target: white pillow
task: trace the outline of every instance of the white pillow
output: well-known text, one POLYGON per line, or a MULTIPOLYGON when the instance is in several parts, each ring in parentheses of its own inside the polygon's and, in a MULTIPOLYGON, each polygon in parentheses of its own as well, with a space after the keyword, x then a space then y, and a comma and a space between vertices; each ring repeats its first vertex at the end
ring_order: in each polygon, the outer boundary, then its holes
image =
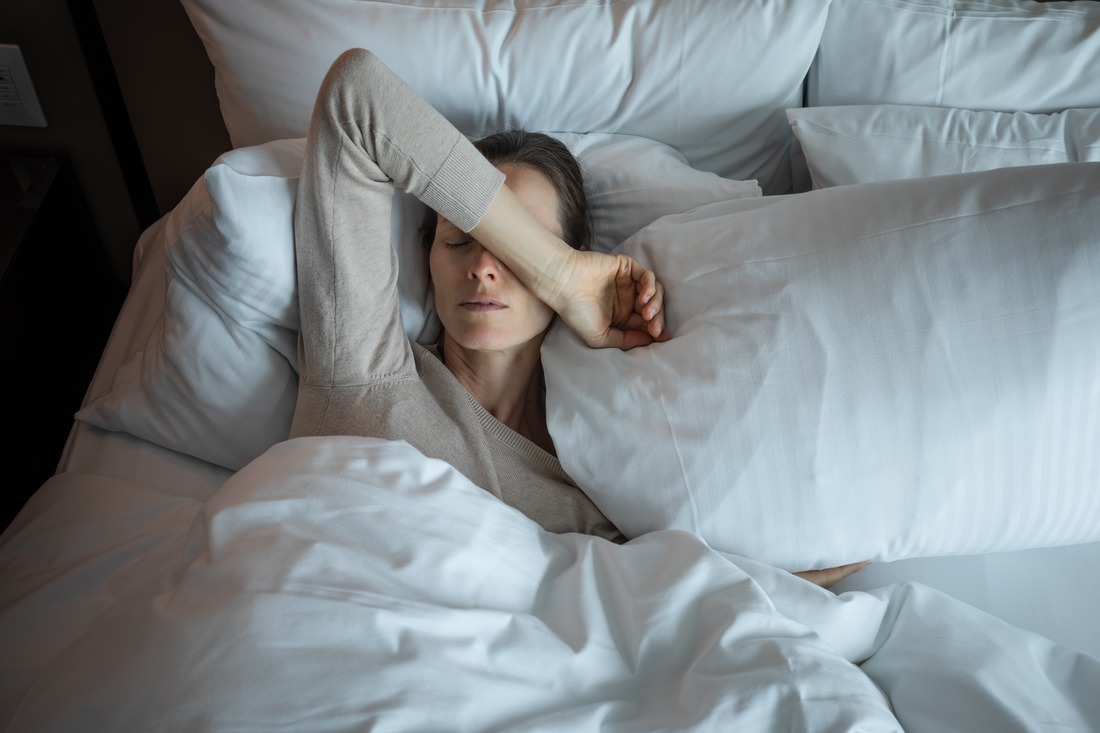
POLYGON ((807 107, 865 104, 892 104, 1048 113, 1069 109, 1100 107, 1100 25, 1100 3, 1088 1, 1039 3, 1032 0, 832 0, 818 54, 807 78, 807 107))
POLYGON ((592 249, 609 252, 646 225, 667 214, 684 212, 701 205, 723 200, 761 196, 763 192, 755 180, 741 181, 726 179, 709 172, 694 169, 681 153, 667 145, 645 138, 626 135, 599 133, 550 133, 565 144, 581 162, 585 177, 586 190, 592 212, 594 235, 592 249))
POLYGON ((1100 540, 1100 180, 1100 164, 1083 162, 828 188, 796 195, 719 203, 658 221, 629 240, 622 249, 655 269, 665 286, 672 341, 626 352, 586 349, 569 330, 556 323, 544 345, 548 424, 563 466, 628 537, 663 527, 697 532, 713 547, 797 571, 858 561, 986 552, 1100 540))
MULTIPOLYGON (((304 139, 292 139, 236 150, 221 156, 167 218, 163 246, 167 249, 166 294, 163 316, 142 349, 133 354, 102 393, 91 396, 76 418, 106 429, 125 432, 236 471, 287 436, 296 398, 298 311, 292 221, 298 174, 304 153, 304 139)), ((659 217, 720 200, 761 194, 755 181, 732 181, 691 168, 675 150, 654 141, 624 135, 561 135, 580 158, 592 202, 596 247, 610 249, 659 217)), ((397 192, 391 225, 400 263, 399 288, 403 321, 410 339, 434 341, 438 326, 427 276, 427 254, 418 242, 417 232, 425 207, 411 195, 397 192)))
POLYGON ((272 143, 261 150, 238 151, 221 157, 166 218, 163 243, 168 255, 165 272, 143 271, 140 276, 166 278, 166 301, 144 307, 164 312, 142 348, 131 355, 101 394, 90 395, 75 418, 109 430, 121 431, 231 469, 238 469, 287 436, 297 394, 297 340, 298 316, 292 223, 296 179, 280 172, 300 168, 301 146, 292 141, 272 143))
POLYGON ((789 191, 789 130, 783 110, 801 104, 804 79, 817 49, 829 4, 828 0, 776 0, 752 3, 717 0, 598 0, 503 2, 480 0, 310 0, 182 0, 212 62, 222 114, 235 148, 304 135, 320 82, 333 60, 348 47, 368 47, 466 134, 476 137, 504 128, 632 134, 659 140, 679 149, 695 167, 739 180, 756 179, 768 193, 789 191))
POLYGON ((1052 163, 1100 161, 1100 109, 1077 109, 1048 115, 892 105, 854 105, 787 110, 787 115, 814 188, 848 184, 986 170, 1001 167, 1035 165, 1052 163))

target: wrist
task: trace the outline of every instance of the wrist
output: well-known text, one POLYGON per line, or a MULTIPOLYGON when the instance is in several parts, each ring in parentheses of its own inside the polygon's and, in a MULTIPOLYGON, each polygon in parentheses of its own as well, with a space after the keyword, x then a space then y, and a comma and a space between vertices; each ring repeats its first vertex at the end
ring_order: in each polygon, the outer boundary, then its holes
POLYGON ((529 285, 534 295, 559 314, 571 303, 576 301, 580 295, 577 290, 579 266, 577 250, 563 244, 563 248, 549 265, 534 288, 529 285))

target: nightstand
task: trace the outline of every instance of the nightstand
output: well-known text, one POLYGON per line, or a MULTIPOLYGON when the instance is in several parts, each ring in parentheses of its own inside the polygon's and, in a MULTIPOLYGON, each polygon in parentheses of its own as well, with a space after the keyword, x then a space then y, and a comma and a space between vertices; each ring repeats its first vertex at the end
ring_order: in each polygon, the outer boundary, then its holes
POLYGON ((78 409, 125 294, 125 287, 115 279, 68 155, 54 152, 0 150, 0 343, 3 349, 0 371, 3 411, 3 501, 0 507, 0 527, 6 527, 33 492, 54 473, 70 429, 74 412, 78 409))

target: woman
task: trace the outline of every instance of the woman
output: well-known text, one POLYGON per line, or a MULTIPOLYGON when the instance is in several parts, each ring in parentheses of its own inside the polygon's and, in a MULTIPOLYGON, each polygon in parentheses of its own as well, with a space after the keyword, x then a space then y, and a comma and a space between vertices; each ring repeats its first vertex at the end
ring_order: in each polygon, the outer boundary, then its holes
POLYGON ((557 194, 545 176, 526 165, 493 166, 452 126, 368 51, 350 50, 335 61, 322 86, 314 112, 296 206, 295 229, 301 315, 300 388, 291 435, 351 434, 405 440, 430 456, 448 461, 472 480, 553 532, 581 531, 622 542, 622 535, 575 485, 555 458, 543 411, 539 349, 555 311, 591 345, 627 348, 666 339, 661 290, 651 272, 630 259, 574 250, 563 241, 557 194), (395 255, 390 244, 390 208, 394 184, 404 188, 439 213, 429 262, 443 334, 438 350, 408 341, 400 321, 395 255))
POLYGON ((346 434, 405 440, 429 456, 447 461, 474 482, 553 532, 584 532, 620 542, 625 539, 560 467, 546 426, 539 349, 556 312, 589 346, 627 349, 667 340, 662 291, 652 272, 629 257, 575 249, 563 240, 567 228, 576 239, 578 213, 569 214, 570 186, 553 183, 552 165, 543 172, 530 161, 492 163, 440 115, 369 52, 357 48, 340 55, 324 79, 313 115, 294 216, 301 320, 299 394, 290 436, 346 434), (436 350, 407 340, 400 318, 395 255, 390 244, 390 207, 395 184, 415 195, 438 214, 428 259, 443 335, 436 350))

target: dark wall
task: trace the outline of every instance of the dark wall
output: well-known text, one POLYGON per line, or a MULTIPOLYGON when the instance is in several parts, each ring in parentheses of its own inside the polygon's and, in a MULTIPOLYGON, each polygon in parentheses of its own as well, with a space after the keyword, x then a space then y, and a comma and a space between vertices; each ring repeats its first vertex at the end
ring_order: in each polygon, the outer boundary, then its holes
POLYGON ((178 0, 4 0, 0 5, 0 43, 19 44, 49 126, 43 128, 0 126, 0 148, 67 151, 118 280, 128 284, 132 251, 140 232, 159 215, 169 212, 213 159, 230 147, 217 107, 213 69, 178 0))
POLYGON ((229 137, 221 118, 216 95, 213 67, 179 0, 68 0, 72 3, 94 5, 139 148, 143 157, 156 204, 161 213, 167 213, 187 192, 193 183, 220 154, 230 149, 229 137))
POLYGON ((87 66, 65 0, 5 0, 0 6, 0 42, 19 45, 48 124, 45 128, 0 126, 0 148, 65 151, 70 155, 80 184, 93 212, 97 228, 109 253, 113 269, 120 280, 128 283, 131 251, 140 231, 87 66))

